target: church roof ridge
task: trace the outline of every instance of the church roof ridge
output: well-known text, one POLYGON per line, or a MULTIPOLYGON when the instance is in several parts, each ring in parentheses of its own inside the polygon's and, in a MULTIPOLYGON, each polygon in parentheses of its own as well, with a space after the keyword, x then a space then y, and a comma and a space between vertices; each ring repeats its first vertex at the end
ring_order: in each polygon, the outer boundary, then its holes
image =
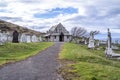
POLYGON ((54 31, 57 27, 62 26, 63 27, 62 23, 58 23, 58 24, 51 27, 50 30, 50 31, 54 31))

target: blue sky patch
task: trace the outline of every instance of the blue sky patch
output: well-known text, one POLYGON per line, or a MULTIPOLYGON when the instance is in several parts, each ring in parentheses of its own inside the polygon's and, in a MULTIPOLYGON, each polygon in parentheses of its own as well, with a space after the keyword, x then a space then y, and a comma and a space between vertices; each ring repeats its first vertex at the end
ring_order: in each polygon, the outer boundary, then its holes
POLYGON ((1 7, 6 7, 8 5, 6 4, 1 3, 0 6, 1 7))
POLYGON ((69 7, 70 8, 57 8, 53 9, 50 11, 44 14, 38 13, 34 14, 34 17, 39 18, 53 18, 60 14, 69 14, 78 13, 78 9, 69 7))
POLYGON ((6 12, 6 10, 2 9, 0 9, 0 12, 6 12))

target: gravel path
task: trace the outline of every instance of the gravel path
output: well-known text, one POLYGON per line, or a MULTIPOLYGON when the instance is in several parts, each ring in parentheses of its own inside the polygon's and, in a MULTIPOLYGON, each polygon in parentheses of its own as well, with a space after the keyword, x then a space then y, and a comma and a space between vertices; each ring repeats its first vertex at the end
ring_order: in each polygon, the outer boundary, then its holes
POLYGON ((22 61, 15 63, 5 66, 2 68, 0 68, 0 80, 61 80, 58 77, 56 70, 59 66, 59 64, 57 60, 58 54, 60 50, 60 48, 63 43, 54 43, 56 44, 43 51, 39 54, 38 54, 35 56, 29 58, 23 61, 22 61))

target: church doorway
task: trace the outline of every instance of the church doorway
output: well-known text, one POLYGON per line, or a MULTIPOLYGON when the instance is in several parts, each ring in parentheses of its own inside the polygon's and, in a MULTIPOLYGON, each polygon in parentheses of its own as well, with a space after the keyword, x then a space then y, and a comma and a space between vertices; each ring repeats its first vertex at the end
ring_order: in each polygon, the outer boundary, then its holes
POLYGON ((62 32, 59 37, 59 41, 62 42, 64 41, 64 34, 62 32))
POLYGON ((14 31, 13 34, 13 38, 12 42, 14 43, 18 43, 19 42, 18 39, 19 33, 16 31, 14 31))

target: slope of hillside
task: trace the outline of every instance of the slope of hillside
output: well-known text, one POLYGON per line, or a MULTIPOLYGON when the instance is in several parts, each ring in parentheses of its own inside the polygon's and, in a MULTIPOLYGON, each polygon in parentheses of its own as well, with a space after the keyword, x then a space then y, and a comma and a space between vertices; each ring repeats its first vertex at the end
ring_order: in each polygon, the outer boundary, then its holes
POLYGON ((104 54, 104 50, 95 50, 87 49, 87 46, 85 46, 69 43, 65 43, 63 47, 62 46, 62 50, 60 56, 60 61, 62 65, 61 70, 60 68, 59 73, 61 73, 65 80, 119 80, 120 78, 120 62, 118 61, 106 59, 105 55, 104 54))
POLYGON ((7 31, 12 30, 12 31, 17 30, 19 32, 24 32, 38 34, 43 34, 40 32, 29 29, 24 26, 25 27, 21 26, 20 26, 16 24, 11 23, 6 21, 0 20, 0 29, 5 28, 7 29, 5 30, 9 30, 7 31))

